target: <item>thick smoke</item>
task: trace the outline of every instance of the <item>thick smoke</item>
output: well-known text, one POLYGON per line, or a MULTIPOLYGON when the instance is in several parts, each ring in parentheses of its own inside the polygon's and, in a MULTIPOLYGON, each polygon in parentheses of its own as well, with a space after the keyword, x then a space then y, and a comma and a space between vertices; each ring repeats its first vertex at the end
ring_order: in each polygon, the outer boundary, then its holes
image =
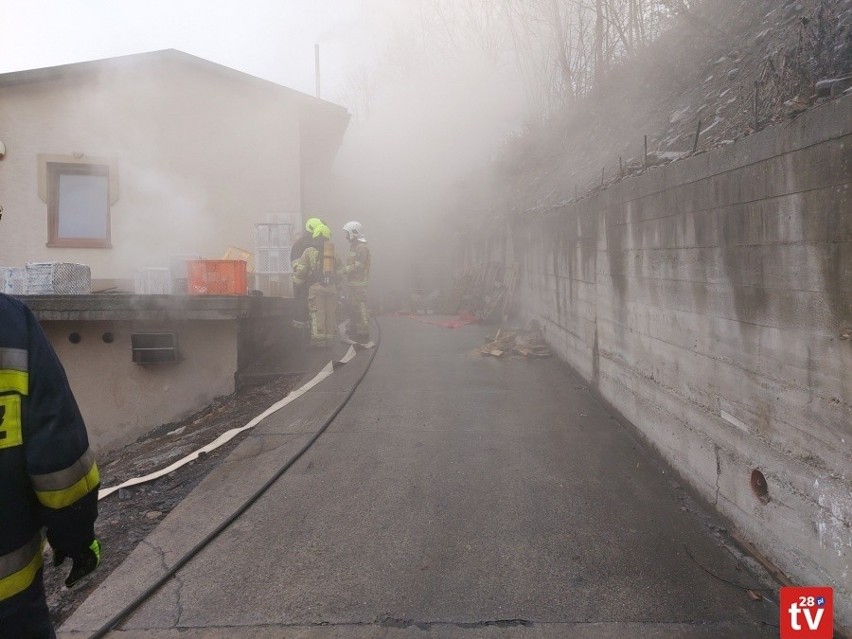
POLYGON ((367 118, 352 121, 335 165, 340 186, 337 210, 329 215, 336 223, 355 218, 363 223, 373 251, 373 299, 388 308, 396 308, 414 289, 430 290, 448 285, 450 275, 445 252, 456 240, 458 226, 449 214, 457 187, 470 173, 489 161, 509 132, 515 128, 522 117, 523 97, 510 71, 501 70, 481 56, 473 54, 443 68, 430 67, 384 87, 380 94, 372 97, 367 118))

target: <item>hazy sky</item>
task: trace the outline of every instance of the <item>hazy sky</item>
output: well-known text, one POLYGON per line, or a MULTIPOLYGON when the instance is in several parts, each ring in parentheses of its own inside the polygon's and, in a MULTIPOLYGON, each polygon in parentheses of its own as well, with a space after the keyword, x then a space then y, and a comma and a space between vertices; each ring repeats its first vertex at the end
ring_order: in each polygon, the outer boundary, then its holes
POLYGON ((0 73, 111 57, 167 48, 174 48, 310 94, 315 93, 314 44, 321 44, 322 97, 333 101, 340 95, 347 76, 365 64, 376 44, 377 0, 0 0, 0 73))

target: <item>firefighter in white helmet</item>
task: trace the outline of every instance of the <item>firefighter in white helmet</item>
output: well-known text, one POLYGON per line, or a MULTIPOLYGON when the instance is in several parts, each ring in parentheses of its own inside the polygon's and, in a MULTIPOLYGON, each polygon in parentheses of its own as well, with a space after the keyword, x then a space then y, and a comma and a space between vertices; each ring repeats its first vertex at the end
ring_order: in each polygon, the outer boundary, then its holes
POLYGON ((357 341, 364 342, 369 341, 370 333, 367 306, 367 288, 370 270, 370 251, 360 223, 356 221, 349 221, 342 227, 350 244, 350 252, 343 273, 348 286, 350 330, 351 337, 357 341))

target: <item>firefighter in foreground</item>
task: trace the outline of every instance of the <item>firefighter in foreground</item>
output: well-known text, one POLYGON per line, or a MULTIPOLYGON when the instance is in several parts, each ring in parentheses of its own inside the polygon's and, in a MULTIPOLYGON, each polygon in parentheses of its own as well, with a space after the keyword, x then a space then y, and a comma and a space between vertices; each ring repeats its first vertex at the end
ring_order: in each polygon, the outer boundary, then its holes
POLYGON ((55 637, 45 596, 42 566, 43 530, 53 551, 53 565, 58 566, 68 557, 73 562, 65 584, 70 587, 95 569, 100 561, 100 546, 94 535, 94 523, 97 516, 97 491, 100 479, 83 420, 60 362, 32 313, 18 300, 0 293, 0 639, 47 639, 55 637))
POLYGON ((321 246, 308 246, 299 258, 293 262, 293 283, 297 290, 307 290, 307 303, 310 320, 310 345, 316 347, 327 347, 333 344, 337 336, 337 315, 338 289, 336 283, 339 264, 334 253, 334 247, 330 239, 326 239, 321 246))
POLYGON ((367 308, 367 287, 369 279, 370 265, 370 251, 360 223, 356 221, 349 221, 343 227, 350 244, 350 250, 346 266, 342 269, 348 286, 350 333, 350 337, 359 342, 368 342, 370 337, 369 318, 367 308))

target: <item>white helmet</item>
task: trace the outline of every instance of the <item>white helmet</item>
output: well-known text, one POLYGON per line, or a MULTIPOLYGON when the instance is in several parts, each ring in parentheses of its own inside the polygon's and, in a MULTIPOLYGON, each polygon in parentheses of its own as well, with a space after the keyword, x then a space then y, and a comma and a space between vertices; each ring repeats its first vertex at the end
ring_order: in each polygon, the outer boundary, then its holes
POLYGON ((342 228, 346 233, 349 240, 356 239, 359 241, 366 242, 366 238, 364 236, 362 232, 362 226, 359 222, 355 221, 350 221, 345 224, 342 228))

